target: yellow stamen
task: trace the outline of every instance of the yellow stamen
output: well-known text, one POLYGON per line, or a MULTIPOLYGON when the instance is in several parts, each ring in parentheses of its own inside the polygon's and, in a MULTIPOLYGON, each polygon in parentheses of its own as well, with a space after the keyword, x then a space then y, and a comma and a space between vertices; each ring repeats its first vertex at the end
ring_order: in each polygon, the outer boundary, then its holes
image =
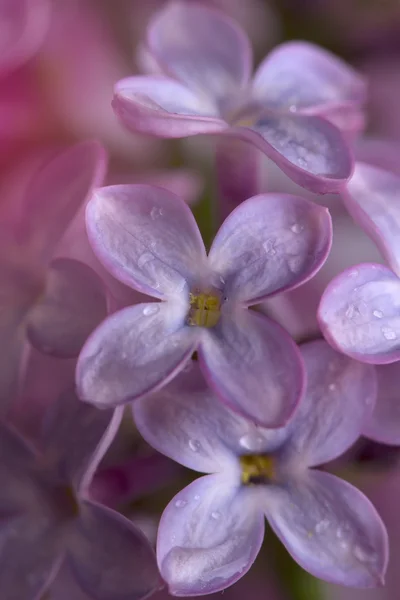
POLYGON ((190 307, 187 321, 189 325, 210 328, 214 327, 218 322, 220 317, 221 299, 216 293, 200 293, 198 294, 190 293, 189 298, 190 307))
POLYGON ((241 479, 242 483, 246 485, 265 484, 271 482, 274 478, 275 472, 274 465, 274 461, 272 457, 268 455, 254 455, 244 455, 240 457, 240 461, 242 472, 241 479))

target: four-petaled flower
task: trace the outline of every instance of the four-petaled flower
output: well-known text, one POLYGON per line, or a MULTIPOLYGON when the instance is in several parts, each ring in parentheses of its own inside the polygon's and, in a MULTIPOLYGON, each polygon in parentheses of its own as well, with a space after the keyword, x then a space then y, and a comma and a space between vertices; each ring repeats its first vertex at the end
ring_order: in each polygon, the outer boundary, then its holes
POLYGON ((167 138, 177 138, 203 134, 220 134, 238 137, 252 143, 276 163, 290 177, 302 186, 317 192, 332 192, 341 189, 352 173, 353 161, 350 149, 345 140, 345 132, 361 129, 363 120, 361 109, 366 93, 365 83, 357 73, 339 59, 324 50, 306 42, 291 42, 281 45, 263 61, 251 80, 252 61, 249 41, 240 27, 220 12, 195 3, 172 2, 152 18, 148 29, 147 48, 163 75, 134 76, 117 82, 113 104, 116 114, 129 129, 167 138))
POLYGON ((116 278, 163 301, 134 305, 110 316, 94 332, 83 347, 77 365, 77 382, 80 398, 101 407, 115 406, 133 400, 161 387, 185 367, 193 353, 197 349, 201 367, 208 381, 222 399, 234 409, 268 427, 282 426, 292 414, 302 394, 304 385, 303 365, 298 349, 285 330, 269 318, 248 308, 269 296, 297 286, 311 277, 323 264, 331 245, 331 220, 327 210, 295 196, 267 194, 248 199, 227 218, 217 234, 207 257, 201 236, 191 211, 181 199, 166 190, 144 185, 122 185, 97 189, 87 207, 87 225, 89 238, 98 257, 116 278))
POLYGON ((99 411, 79 401, 72 392, 66 392, 50 410, 45 419, 41 447, 34 451, 11 429, 4 424, 0 424, 0 586, 2 597, 8 600, 32 600, 41 597, 56 576, 62 564, 66 561, 79 587, 95 600, 122 600, 143 598, 163 586, 157 570, 154 553, 148 541, 125 517, 89 499, 87 491, 96 468, 114 438, 122 416, 121 410, 99 411))
POLYGON ((364 422, 370 418, 376 397, 375 367, 357 362, 336 352, 325 341, 319 340, 300 346, 308 377, 308 389, 292 421, 283 429, 269 430, 257 426, 218 403, 196 372, 186 373, 156 394, 133 404, 134 418, 140 432, 152 446, 183 465, 209 475, 197 479, 173 498, 163 513, 158 533, 157 557, 160 570, 172 594, 180 596, 208 594, 223 589, 242 577, 250 567, 259 551, 264 535, 264 514, 275 532, 298 563, 312 574, 328 581, 355 587, 374 587, 382 584, 388 558, 387 534, 381 519, 368 499, 352 485, 326 472, 315 470, 314 467, 335 459, 348 449, 360 435, 364 422))

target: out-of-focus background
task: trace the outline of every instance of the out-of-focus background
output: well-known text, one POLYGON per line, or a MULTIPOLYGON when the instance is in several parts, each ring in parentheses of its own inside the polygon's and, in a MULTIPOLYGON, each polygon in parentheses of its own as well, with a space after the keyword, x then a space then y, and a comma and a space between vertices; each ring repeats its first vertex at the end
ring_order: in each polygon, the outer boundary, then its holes
MULTIPOLYGON (((200 224, 207 235, 208 206, 214 193, 213 140, 198 138, 180 141, 160 140, 127 133, 115 118, 111 105, 114 84, 121 78, 142 71, 145 61, 141 48, 147 23, 152 13, 164 4, 164 0, 50 0, 50 19, 42 40, 28 61, 13 66, 2 74, 0 85, 0 210, 7 212, 9 199, 15 202, 40 158, 47 152, 82 139, 97 138, 107 148, 110 159, 107 183, 173 180, 178 168, 180 193, 192 202, 200 224)), ((238 21, 252 40, 256 65, 274 45, 289 39, 304 39, 317 43, 341 56, 362 72, 369 81, 367 133, 371 137, 393 142, 393 168, 400 171, 400 0, 203 0, 204 4, 215 5, 238 21)), ((377 506, 388 528, 391 544, 391 558, 386 587, 378 590, 357 591, 324 584, 307 575, 295 564, 271 532, 267 532, 263 549, 252 570, 238 583, 224 593, 225 600, 319 600, 398 600, 400 593, 400 521, 397 510, 400 498, 400 451, 363 440, 345 460, 331 468, 361 488, 377 506)), ((311 284, 263 307, 284 324, 299 342, 319 334, 314 314, 319 295, 330 278, 345 267, 363 260, 381 260, 372 242, 351 222, 337 197, 316 199, 330 207, 334 221, 335 239, 332 254, 322 271, 311 284)), ((139 481, 124 509, 154 541, 158 517, 170 499, 191 476, 185 470, 148 456, 144 443, 137 438, 138 460, 131 475, 139 481), (161 471, 169 476, 160 478, 161 471), (140 477, 147 481, 140 485, 140 477)), ((265 161, 263 167, 263 186, 266 191, 285 190, 307 195, 265 161)), ((79 591, 69 589, 66 573, 56 581, 51 598, 80 600, 79 591)), ((154 596, 155 600, 167 597, 164 592, 154 596)), ((374 151, 379 155, 379 144, 374 151)))

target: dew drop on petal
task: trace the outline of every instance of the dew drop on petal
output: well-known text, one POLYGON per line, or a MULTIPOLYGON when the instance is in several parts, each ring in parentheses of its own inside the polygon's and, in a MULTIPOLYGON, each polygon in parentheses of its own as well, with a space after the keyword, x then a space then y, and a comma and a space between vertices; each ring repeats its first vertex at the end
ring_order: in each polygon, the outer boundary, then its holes
POLYGON ((157 207, 153 207, 151 210, 150 215, 153 220, 154 220, 162 216, 163 212, 161 208, 157 207))
POLYGON ((329 387, 328 385, 330 391, 335 391, 337 386, 335 385, 337 384, 332 383, 330 385, 329 383, 329 387))
POLYGON ((251 433, 243 435, 239 440, 239 443, 241 447, 247 450, 252 451, 256 451, 262 448, 265 442, 264 438, 258 434, 251 433))
POLYGON ((291 226, 291 231, 296 234, 301 232, 303 229, 303 228, 300 224, 296 223, 291 226))
POLYGON ((330 521, 327 519, 322 519, 315 527, 315 532, 318 534, 325 532, 329 527, 330 525, 330 521))
POLYGON ((145 264, 154 260, 154 255, 149 252, 144 252, 138 259, 137 263, 139 268, 143 268, 145 265, 145 264))
POLYGON ((383 335, 386 340, 395 340, 397 337, 396 332, 391 329, 388 327, 383 327, 381 330, 383 335))
POLYGON ((348 275, 353 278, 358 276, 359 272, 359 271, 355 269, 356 270, 350 271, 348 275))
POLYGON ((143 314, 146 316, 150 316, 156 314, 159 310, 159 308, 158 303, 152 303, 154 304, 147 305, 143 310, 143 314))
POLYGON ((218 520, 220 518, 221 514, 219 511, 214 511, 211 513, 211 517, 215 520, 218 520))
POLYGON ((178 508, 182 508, 186 506, 187 502, 185 500, 179 499, 177 501, 176 499, 175 506, 178 508))
POLYGON ((200 496, 199 495, 195 495, 194 498, 195 501, 199 501, 200 500, 200 496))
POLYGON ((194 452, 198 452, 200 450, 201 446, 200 442, 198 440, 190 439, 188 443, 189 444, 189 448, 194 452))
POLYGON ((378 310, 374 310, 373 312, 373 316, 374 316, 379 319, 383 318, 384 315, 382 311, 378 310))
POLYGON ((375 561, 376 560, 376 556, 374 552, 368 552, 361 548, 360 546, 356 545, 353 549, 353 553, 356 559, 363 563, 370 563, 375 561))
POLYGON ((307 166, 307 161, 302 157, 298 157, 297 160, 297 165, 302 168, 308 167, 307 166))
POLYGON ((267 255, 268 255, 272 256, 276 254, 275 244, 275 240, 273 239, 267 239, 267 240, 263 242, 263 247, 267 255))

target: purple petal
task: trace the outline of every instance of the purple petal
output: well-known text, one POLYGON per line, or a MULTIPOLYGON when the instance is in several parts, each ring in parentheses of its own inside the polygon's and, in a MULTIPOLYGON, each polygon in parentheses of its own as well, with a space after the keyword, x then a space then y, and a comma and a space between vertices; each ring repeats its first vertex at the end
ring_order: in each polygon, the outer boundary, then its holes
POLYGON ((57 401, 52 404, 45 415, 42 431, 42 442, 46 456, 52 457, 52 463, 56 465, 59 477, 64 481, 73 482, 76 487, 80 487, 81 493, 85 492, 99 463, 112 442, 118 430, 122 417, 121 409, 111 410, 99 410, 80 401, 72 389, 60 395, 57 401))
POLYGON ((23 379, 24 361, 25 331, 22 324, 23 315, 14 307, 9 310, 5 310, 1 307, 3 309, 0 318, 0 346, 5 349, 1 356, 0 365, 0 416, 3 418, 11 404, 17 396, 23 379))
POLYGON ((263 426, 271 428, 280 427, 286 423, 294 411, 304 392, 304 376, 303 363, 297 347, 284 329, 268 318, 248 309, 238 309, 230 315, 226 310, 215 328, 203 331, 199 351, 203 371, 209 383, 217 393, 231 408, 263 426))
POLYGON ((265 488, 265 501, 266 515, 273 529, 296 561, 311 574, 324 580, 347 586, 365 588, 381 586, 383 582, 388 560, 388 539, 385 527, 375 508, 363 494, 350 484, 328 473, 310 470, 303 480, 299 478, 271 491, 265 488))
POLYGON ((77 581, 82 589, 89 595, 97 600, 138 600, 147 596, 161 588, 162 584, 158 571, 153 550, 145 537, 128 519, 112 510, 100 505, 85 501, 81 505, 81 511, 75 532, 69 547, 68 556, 68 562, 77 581))
POLYGON ((310 43, 294 41, 282 44, 269 54, 256 71, 253 86, 255 96, 269 107, 294 111, 309 111, 313 114, 342 106, 361 105, 366 101, 367 92, 365 80, 353 69, 343 61, 326 50, 310 43))
POLYGON ((177 138, 208 133, 219 133, 227 128, 227 124, 219 118, 216 107, 209 101, 198 96, 180 83, 168 78, 159 76, 137 76, 120 80, 115 87, 112 105, 117 116, 125 127, 134 132, 139 132, 160 137, 171 138, 177 138))
POLYGON ((244 202, 227 218, 214 239, 209 256, 211 267, 216 270, 225 282, 224 292, 228 297, 247 305, 255 304, 272 294, 294 288, 311 278, 323 264, 331 248, 332 230, 331 219, 328 210, 298 197, 280 194, 260 194, 244 202))
POLYGON ((22 240, 28 240, 31 252, 37 253, 45 260, 51 258, 55 246, 59 241, 71 221, 94 187, 100 184, 104 175, 106 160, 103 147, 97 142, 90 141, 77 144, 57 155, 40 170, 34 176, 27 190, 23 213, 19 233, 22 240))
POLYGON ((384 266, 376 264, 362 264, 345 271, 332 280, 322 296, 318 311, 318 319, 325 338, 333 347, 358 360, 375 364, 383 364, 393 362, 400 359, 400 280, 391 270, 384 266))
POLYGON ((252 67, 252 54, 250 44, 245 34, 237 24, 223 13, 195 3, 189 4, 175 2, 169 4, 152 19, 148 31, 148 47, 157 62, 167 73, 184 83, 190 89, 202 94, 214 101, 217 105, 222 103, 232 95, 237 96, 239 90, 248 84, 252 67))
POLYGON ((60 567, 63 557, 61 532, 57 525, 43 514, 28 514, 5 519, 0 525, 0 583, 2 596, 8 600, 38 599, 49 587, 60 567))
POLYGON ((399 200, 400 176, 389 172, 377 167, 361 163, 356 163, 355 171, 347 187, 342 193, 342 198, 348 210, 354 219, 366 232, 373 239, 393 270, 400 275, 400 207, 399 200))
POLYGON ((288 426, 290 437, 285 446, 285 455, 288 461, 300 462, 310 467, 330 461, 344 453, 358 438, 361 434, 363 426, 371 416, 377 396, 377 385, 375 369, 372 365, 363 364, 336 352, 323 339, 301 345, 300 349, 306 366, 307 384, 306 393, 293 419, 288 426))
POLYGON ((59 258, 52 262, 47 273, 46 290, 44 297, 30 312, 27 331, 30 342, 41 352, 64 358, 77 356, 88 336, 99 323, 106 317, 107 309, 105 292, 101 280, 93 270, 85 264, 75 260, 59 258))
POLYGON ((50 11, 51 6, 49 0, 1 0, 0 5, 0 25, 1 29, 0 64, 0 71, 2 75, 11 70, 15 69, 32 57, 39 48, 46 34, 49 23, 50 11))
POLYGON ((187 205, 179 198, 165 189, 147 185, 121 185, 98 189, 88 205, 86 215, 88 234, 92 245, 98 257, 116 278, 142 292, 160 298, 182 295, 187 284, 192 284, 205 268, 206 258, 204 245, 194 217, 187 205))
POLYGON ((380 365, 375 367, 378 381, 378 395, 373 414, 363 428, 363 434, 368 437, 379 442, 387 444, 400 445, 400 362, 387 365, 380 365))
POLYGON ((83 348, 78 360, 76 378, 79 396, 84 400, 103 408, 113 407, 128 402, 157 389, 173 378, 183 367, 195 349, 198 341, 199 328, 183 326, 185 310, 170 303, 157 303, 141 304, 121 310, 106 319, 89 338, 83 348))
POLYGON ((157 559, 161 574, 167 583, 171 594, 179 596, 204 595, 219 591, 231 585, 243 576, 252 565, 260 549, 264 534, 264 520, 261 510, 254 510, 251 496, 248 491, 233 484, 220 475, 209 475, 198 479, 175 496, 164 511, 159 528, 157 546, 157 559))
POLYGON ((266 113, 253 126, 233 129, 232 133, 244 138, 253 143, 272 160, 296 183, 305 188, 317 193, 332 193, 341 190, 352 174, 353 162, 351 151, 339 129, 323 118, 315 116, 266 113))

